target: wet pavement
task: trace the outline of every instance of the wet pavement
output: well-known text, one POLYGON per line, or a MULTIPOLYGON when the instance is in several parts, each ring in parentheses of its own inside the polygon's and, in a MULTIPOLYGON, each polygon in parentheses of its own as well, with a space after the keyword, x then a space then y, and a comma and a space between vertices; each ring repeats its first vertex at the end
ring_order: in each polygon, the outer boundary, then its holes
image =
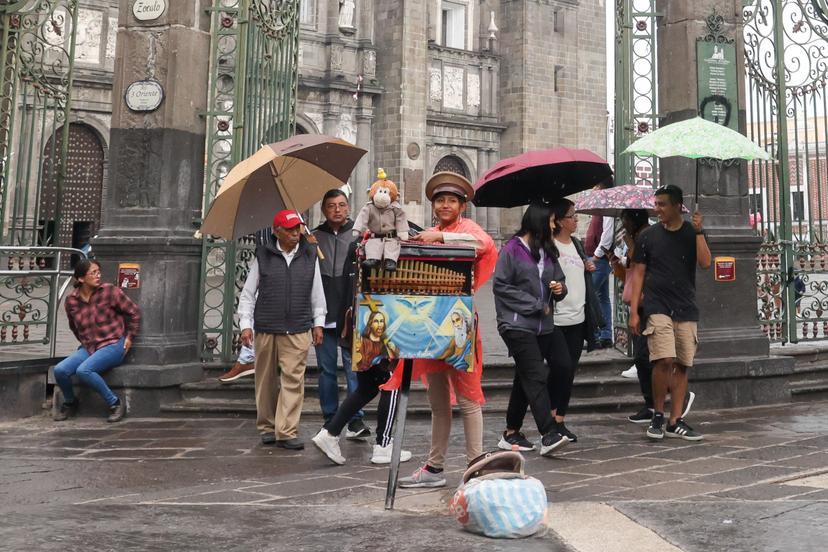
MULTIPOLYGON (((707 436, 701 444, 672 440, 652 444, 643 437, 643 428, 624 421, 621 415, 589 415, 567 420, 580 439, 551 460, 528 452, 526 471, 546 484, 550 504, 550 529, 545 535, 519 541, 490 540, 462 532, 445 507, 463 471, 462 432, 457 426, 450 448, 447 489, 399 491, 395 512, 383 511, 387 468, 370 465, 371 442, 342 442, 347 465, 333 466, 312 446, 297 453, 260 445, 251 419, 132 419, 110 426, 103 419, 81 418, 58 425, 42 417, 0 425, 0 550, 366 550, 490 550, 555 551, 626 550, 628 541, 636 550, 823 551, 824 527, 828 520, 828 432, 824 431, 828 402, 693 413, 690 422, 707 436)), ((404 444, 416 457, 402 469, 404 475, 424 459, 430 427, 426 421, 411 420, 404 444)), ((494 448, 503 421, 487 415, 485 443, 494 448)), ((308 441, 321 420, 304 418, 301 436, 308 441)))

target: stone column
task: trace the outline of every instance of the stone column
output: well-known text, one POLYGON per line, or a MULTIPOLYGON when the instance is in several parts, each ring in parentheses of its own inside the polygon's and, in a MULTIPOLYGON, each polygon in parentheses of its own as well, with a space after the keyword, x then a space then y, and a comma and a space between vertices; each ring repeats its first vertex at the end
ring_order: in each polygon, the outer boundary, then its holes
MULTIPOLYGON (((691 372, 691 389, 695 388, 708 406, 726 406, 785 401, 789 396, 786 386, 767 378, 789 374, 792 369, 793 359, 782 357, 768 357, 769 343, 758 326, 755 263, 760 240, 748 226, 747 169, 745 162, 722 168, 719 173, 692 160, 674 157, 661 160, 660 182, 679 185, 684 191, 688 207, 692 207, 698 169, 700 185, 699 209, 704 216, 710 249, 714 257, 727 256, 736 258, 736 282, 715 282, 713 269, 696 272, 697 299, 700 309, 698 362, 691 372)), ((663 115, 661 126, 696 116, 699 110, 696 55, 696 40, 708 33, 706 19, 715 11, 724 17, 724 36, 735 39, 736 49, 739 129, 744 134, 746 126, 741 0, 707 0, 703 2, 686 2, 679 0, 659 0, 658 11, 664 14, 658 28, 659 110, 663 115)))
POLYGON ((143 314, 141 332, 130 355, 131 365, 140 364, 144 368, 174 365, 198 366, 197 336, 200 281, 201 241, 194 239, 194 222, 201 214, 204 163, 205 125, 203 117, 207 102, 208 66, 210 46, 208 0, 168 0, 163 15, 152 21, 138 21, 133 17, 132 0, 120 0, 113 95, 109 182, 104 200, 102 228, 93 245, 96 256, 102 261, 105 281, 115 282, 119 262, 140 263, 140 288, 127 292, 140 306, 143 314), (125 94, 130 84, 142 80, 155 80, 164 90, 163 100, 155 111, 133 111, 127 105, 125 94))

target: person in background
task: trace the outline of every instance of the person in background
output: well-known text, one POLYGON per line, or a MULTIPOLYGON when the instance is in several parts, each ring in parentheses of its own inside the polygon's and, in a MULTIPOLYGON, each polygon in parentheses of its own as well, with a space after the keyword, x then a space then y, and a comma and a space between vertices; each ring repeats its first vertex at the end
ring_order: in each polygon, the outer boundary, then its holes
POLYGON ((124 418, 126 410, 125 401, 113 393, 100 374, 122 363, 139 331, 141 318, 139 307, 118 287, 109 283, 102 283, 100 264, 96 260, 81 259, 74 267, 75 288, 66 299, 65 306, 70 329, 81 345, 74 353, 58 363, 54 370, 55 379, 62 392, 64 400, 59 410, 54 417, 54 421, 63 421, 76 415, 79 403, 74 393, 71 379, 73 375, 103 398, 109 409, 108 422, 117 422, 124 418))
MULTIPOLYGON (((610 294, 609 278, 611 271, 608 256, 612 251, 614 239, 614 217, 593 216, 586 234, 584 246, 586 255, 590 257, 596 269, 592 273, 593 285, 599 300, 604 320, 604 324, 599 331, 597 337, 598 343, 601 348, 609 348, 613 347, 612 318, 612 308, 610 294)), ((613 179, 609 178, 595 187, 595 189, 605 189, 613 187, 613 179)))
POLYGON ((238 312, 242 343, 248 347, 253 343, 255 330, 255 391, 257 410, 257 427, 263 444, 273 444, 284 449, 299 450, 304 448, 304 444, 298 437, 298 428, 304 396, 304 377, 308 352, 311 344, 321 345, 327 311, 316 247, 302 235, 302 219, 296 211, 282 210, 273 219, 273 233, 276 239, 256 247, 256 259, 250 264, 248 276, 239 299, 238 312))
MULTIPOLYGON (((339 389, 337 380, 338 356, 341 356, 342 367, 347 383, 347 391, 349 395, 355 392, 358 386, 357 374, 351 368, 350 349, 338 347, 340 330, 337 321, 341 311, 348 306, 352 298, 351 290, 347 288, 346 263, 350 246, 355 241, 352 234, 353 221, 349 219, 350 207, 346 194, 341 189, 331 189, 322 198, 322 212, 326 220, 313 230, 313 234, 325 258, 319 261, 328 312, 324 327, 322 344, 315 348, 319 371, 318 377, 320 405, 325 422, 331 421, 339 406, 339 389)), ((357 439, 370 435, 370 431, 364 424, 362 410, 358 410, 348 422, 346 438, 357 439)))
POLYGON ((604 321, 598 299, 593 288, 592 275, 597 268, 587 257, 581 243, 574 235, 577 230, 577 215, 572 201, 562 198, 550 205, 554 224, 553 233, 555 246, 559 254, 558 260, 566 279, 568 293, 566 297, 555 304, 555 329, 561 333, 563 340, 556 348, 555 357, 562 367, 554 372, 560 377, 558 382, 550 382, 550 396, 558 433, 571 442, 577 442, 577 436, 566 427, 565 420, 573 388, 575 375, 583 350, 585 340, 590 351, 597 347, 596 337, 604 321))
POLYGON ((554 216, 547 205, 532 204, 528 207, 523 216, 520 229, 501 249, 494 275, 493 284, 498 331, 515 363, 515 374, 506 415, 506 427, 497 446, 505 450, 532 451, 536 446, 520 431, 528 406, 531 411, 541 438, 540 455, 547 456, 570 442, 560 433, 554 416, 552 394, 558 395, 557 386, 568 378, 556 372, 567 370, 569 360, 563 335, 554 325, 555 307, 552 303, 564 300, 567 296, 564 273, 558 261, 558 253, 552 235, 554 216))
POLYGON ((688 371, 693 364, 697 346, 697 322, 699 318, 695 289, 696 268, 708 269, 712 262, 711 255, 702 226, 702 216, 697 210, 692 216, 692 223, 685 221, 682 216, 683 194, 679 187, 667 184, 655 191, 655 210, 660 222, 639 234, 634 244, 632 289, 630 299, 630 328, 634 334, 647 336, 650 360, 654 363, 652 379, 654 413, 646 432, 647 438, 660 440, 667 436, 692 441, 702 440, 703 436, 688 425, 683 418, 684 400, 672 400, 670 416, 665 421, 664 406, 668 389, 674 398, 685 396, 688 388, 688 371), (641 327, 642 319, 646 325, 641 327))

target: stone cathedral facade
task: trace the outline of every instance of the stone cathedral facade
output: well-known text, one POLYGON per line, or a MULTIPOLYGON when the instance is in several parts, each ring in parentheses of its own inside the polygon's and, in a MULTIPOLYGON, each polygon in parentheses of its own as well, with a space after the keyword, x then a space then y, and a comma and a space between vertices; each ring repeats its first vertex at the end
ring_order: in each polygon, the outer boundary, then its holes
MULTIPOLYGON (((361 203, 378 167, 383 167, 398 184, 410 219, 428 225, 432 219, 424 196, 425 182, 437 170, 460 172, 473 182, 498 160, 531 149, 559 146, 591 149, 602 156, 607 155, 605 0, 301 0, 297 132, 322 133, 341 137, 370 151, 351 178, 355 206, 361 203)), ((79 164, 88 164, 93 153, 100 170, 79 172, 96 181, 78 183, 88 207, 88 194, 105 194, 111 102, 118 7, 129 3, 115 0, 85 0, 81 3, 72 133, 85 150, 75 156, 79 164)), ((512 232, 518 223, 520 212, 472 208, 469 214, 498 239, 512 232)), ((97 230, 99 217, 72 240, 78 245, 97 230)), ((319 220, 318 208, 312 215, 312 223, 319 220)))

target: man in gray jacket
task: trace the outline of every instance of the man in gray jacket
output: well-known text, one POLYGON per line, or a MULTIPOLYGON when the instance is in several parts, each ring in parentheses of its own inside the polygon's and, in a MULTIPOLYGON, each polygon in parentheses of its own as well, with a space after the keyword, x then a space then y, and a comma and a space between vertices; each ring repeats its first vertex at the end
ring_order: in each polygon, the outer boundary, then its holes
MULTIPOLYGON (((318 379, 320 407, 326 423, 335 415, 339 405, 339 392, 337 376, 339 341, 342 328, 338 327, 337 322, 353 300, 352 290, 348 288, 348 279, 345 272, 345 266, 349 251, 355 241, 352 235, 353 221, 349 220, 350 206, 346 194, 339 189, 331 189, 324 196, 322 202, 322 211, 326 221, 313 230, 313 234, 325 258, 319 262, 327 307, 327 312, 322 343, 315 347, 319 371, 318 379)), ((348 394, 354 393, 358 384, 356 374, 351 367, 351 357, 349 349, 341 348, 342 367, 346 377, 348 394)), ((345 438, 356 439, 370 435, 370 431, 363 422, 363 413, 361 409, 348 424, 345 438)))

